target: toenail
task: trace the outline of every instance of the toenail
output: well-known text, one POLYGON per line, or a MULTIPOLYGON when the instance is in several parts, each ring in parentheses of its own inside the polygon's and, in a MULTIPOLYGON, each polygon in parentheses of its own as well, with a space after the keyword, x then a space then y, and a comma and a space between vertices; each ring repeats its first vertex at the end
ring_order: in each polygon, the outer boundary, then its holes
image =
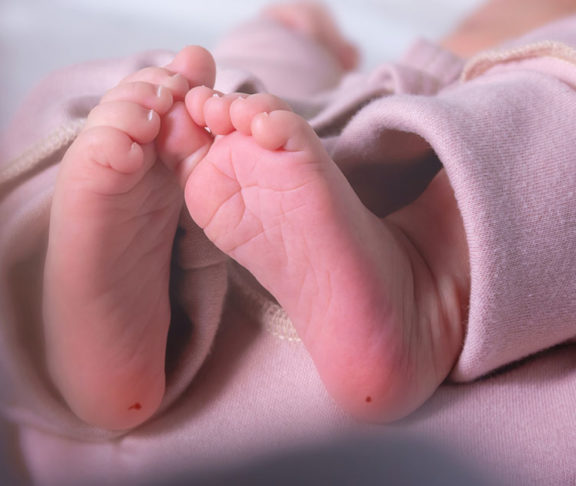
POLYGON ((154 117, 154 112, 155 114, 154 110, 150 109, 148 113, 147 118, 150 121, 152 121, 154 117))
POLYGON ((216 98, 220 98, 220 94, 216 92, 215 91, 212 95, 212 97, 216 98))
POLYGON ((164 87, 161 85, 159 85, 156 92, 157 97, 161 97, 164 91, 164 87))

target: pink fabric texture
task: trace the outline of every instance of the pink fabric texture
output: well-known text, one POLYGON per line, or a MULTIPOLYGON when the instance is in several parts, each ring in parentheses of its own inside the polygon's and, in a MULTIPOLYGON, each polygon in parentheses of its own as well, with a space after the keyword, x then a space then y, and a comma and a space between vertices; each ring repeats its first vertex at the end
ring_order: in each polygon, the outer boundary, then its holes
MULTIPOLYGON (((482 55, 466 64, 435 45, 420 41, 398 63, 381 66, 371 73, 348 75, 339 82, 340 73, 325 51, 311 42, 269 22, 254 23, 231 34, 216 51, 218 62, 229 67, 220 71, 217 83, 220 90, 271 91, 288 97, 294 108, 309 119, 337 163, 346 170, 365 160, 385 164, 391 152, 405 159, 423 145, 432 147, 447 172, 463 216, 470 252, 472 287, 465 343, 451 378, 419 413, 399 426, 446 442, 514 484, 568 484, 576 479, 576 428, 572 406, 576 397, 576 364, 573 341, 576 337, 576 190, 574 121, 576 113, 576 17, 551 25, 501 50, 482 55), (507 371, 501 368, 528 357, 532 358, 507 371), (280 67, 276 53, 287 53, 280 67)), ((171 55, 156 51, 129 59, 81 65, 51 76, 32 93, 2 141, 0 171, 0 369, 3 391, 0 404, 5 415, 18 426, 21 454, 29 476, 38 484, 73 484, 86 477, 101 483, 149 477, 177 469, 194 468, 332 436, 354 426, 328 398, 307 354, 280 308, 240 269, 214 248, 183 212, 175 249, 173 280, 174 317, 168 351, 168 389, 162 408, 149 422, 125 435, 86 427, 66 408, 46 373, 42 355, 41 280, 51 194, 59 159, 104 91, 140 66, 166 64, 171 55)))
POLYGON ((472 281, 467 334, 463 350, 452 376, 458 380, 472 380, 500 367, 576 337, 576 281, 566 268, 573 269, 576 262, 576 174, 574 167, 576 142, 571 135, 573 128, 576 74, 576 50, 572 62, 539 53, 535 58, 528 47, 522 60, 499 65, 480 76, 447 88, 434 97, 394 96, 375 101, 359 112, 343 131, 333 152, 334 160, 354 158, 361 139, 365 151, 378 150, 382 131, 396 130, 418 134, 432 146, 447 172, 463 216, 469 246, 472 281))

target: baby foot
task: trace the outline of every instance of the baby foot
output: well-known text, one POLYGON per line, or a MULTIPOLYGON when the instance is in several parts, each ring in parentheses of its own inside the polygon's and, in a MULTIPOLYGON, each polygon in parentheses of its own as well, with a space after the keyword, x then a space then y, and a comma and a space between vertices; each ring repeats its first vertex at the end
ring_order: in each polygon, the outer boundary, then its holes
MULTIPOLYGON (((68 404, 77 415, 90 424, 109 429, 125 429, 136 426, 152 415, 159 405, 164 393, 164 362, 167 333, 170 321, 169 274, 172 246, 183 201, 177 178, 180 168, 174 161, 183 147, 178 132, 171 133, 169 129, 185 110, 183 100, 191 85, 214 83, 214 65, 211 56, 201 48, 187 47, 165 68, 149 67, 131 75, 107 93, 89 115, 84 129, 66 153, 60 168, 52 206, 48 249, 45 272, 45 329, 48 364, 54 380, 68 404)), ((198 132, 200 140, 208 135, 198 132)))
POLYGON ((192 217, 218 247, 248 269, 285 309, 310 353, 328 390, 344 408, 364 419, 390 420, 408 413, 429 397, 448 373, 458 353, 462 332, 459 295, 455 293, 454 277, 445 278, 445 271, 434 276, 402 225, 403 216, 395 223, 381 221, 364 207, 309 125, 277 99, 267 94, 220 96, 206 88, 195 88, 186 96, 186 105, 195 122, 209 129, 217 137, 195 154, 196 163, 185 187, 185 201, 192 217))
POLYGON ((355 69, 359 62, 359 54, 357 48, 344 37, 330 12, 323 4, 310 1, 297 1, 292 3, 276 4, 269 6, 262 11, 263 15, 277 21, 294 30, 317 41, 336 57, 343 69, 347 71, 355 69))

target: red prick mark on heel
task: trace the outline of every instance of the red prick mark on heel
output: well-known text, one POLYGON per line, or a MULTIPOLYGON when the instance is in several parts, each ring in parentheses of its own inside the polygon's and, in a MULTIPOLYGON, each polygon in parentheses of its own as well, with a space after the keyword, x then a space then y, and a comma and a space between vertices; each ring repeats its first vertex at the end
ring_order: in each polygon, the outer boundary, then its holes
POLYGON ((365 403, 370 403, 372 402, 372 398, 371 396, 367 396, 365 401, 367 402, 365 403))
POLYGON ((138 401, 128 408, 128 410, 140 410, 142 407, 140 403, 138 401))

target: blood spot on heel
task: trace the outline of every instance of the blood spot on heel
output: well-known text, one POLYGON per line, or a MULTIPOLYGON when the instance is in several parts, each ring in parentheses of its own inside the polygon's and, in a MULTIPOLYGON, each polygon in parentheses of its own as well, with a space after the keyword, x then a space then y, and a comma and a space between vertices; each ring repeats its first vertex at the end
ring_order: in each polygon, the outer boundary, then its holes
POLYGON ((138 402, 136 402, 127 409, 130 410, 140 410, 142 407, 140 403, 138 402))
POLYGON ((365 400, 367 402, 365 403, 370 403, 372 402, 372 398, 371 396, 367 396, 365 400))

